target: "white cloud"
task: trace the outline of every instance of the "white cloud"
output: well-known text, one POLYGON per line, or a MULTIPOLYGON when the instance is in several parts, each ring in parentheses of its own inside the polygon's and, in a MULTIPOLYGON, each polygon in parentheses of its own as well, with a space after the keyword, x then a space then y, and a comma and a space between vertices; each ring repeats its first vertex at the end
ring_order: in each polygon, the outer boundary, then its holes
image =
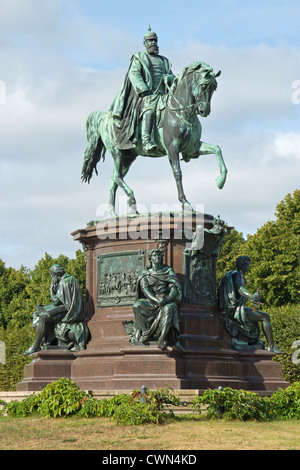
MULTIPOLYGON (((105 163, 99 163, 99 177, 94 176, 90 185, 81 183, 80 176, 84 150, 86 145, 85 121, 89 113, 95 110, 106 110, 120 87, 130 55, 141 41, 121 31, 113 31, 107 40, 109 27, 105 30, 92 21, 80 17, 74 8, 66 29, 62 16, 63 0, 51 2, 0 0, 0 7, 5 7, 6 22, 1 15, 0 23, 6 36, 6 47, 0 46, 1 79, 6 83, 6 105, 0 105, 0 215, 0 257, 8 264, 18 268, 23 263, 31 268, 46 251, 54 255, 61 253, 71 256, 80 246, 72 240, 70 233, 95 218, 98 205, 108 201, 109 180, 112 170, 112 159, 108 154, 105 163), (123 65, 123 69, 108 64, 111 50, 115 64, 123 65), (78 66, 78 62, 87 51, 83 66, 78 66), (99 68, 94 67, 99 46, 99 68), (37 38, 41 40, 42 47, 32 45, 37 38), (106 64, 106 70, 99 70, 102 59, 106 64), (71 50, 72 40, 77 51, 71 50), (49 31, 44 34, 42 24, 49 31), (23 43, 18 40, 23 33, 23 43)), ((231 48, 224 46, 211 46, 194 41, 175 49, 166 51, 160 43, 161 52, 173 61, 173 69, 176 74, 190 62, 201 60, 213 66, 215 71, 221 69, 218 91, 213 95, 211 116, 201 121, 203 128, 203 141, 220 144, 229 171, 227 183, 221 192, 214 183, 219 170, 213 156, 204 156, 187 164, 182 163, 183 182, 186 195, 193 205, 204 204, 207 212, 221 217, 241 231, 252 233, 261 225, 272 218, 277 204, 285 195, 298 187, 300 138, 298 128, 300 107, 291 102, 292 83, 299 78, 300 49, 281 45, 274 47, 231 48)), ((154 203, 177 203, 176 184, 167 158, 151 159, 139 157, 133 165, 126 179, 135 192, 139 204, 149 207, 154 203)))
POLYGON ((61 25, 59 21, 60 15, 65 4, 67 3, 66 0, 51 0, 51 2, 47 2, 39 0, 0 0, 0 9, 1 13, 0 20, 0 25, 2 34, 29 33, 31 34, 38 31, 44 33, 50 29, 53 33, 53 30, 58 30, 61 25))
POLYGON ((276 154, 284 160, 294 160, 300 162, 300 133, 292 132, 288 132, 284 133, 277 133, 275 137, 274 145, 276 154))

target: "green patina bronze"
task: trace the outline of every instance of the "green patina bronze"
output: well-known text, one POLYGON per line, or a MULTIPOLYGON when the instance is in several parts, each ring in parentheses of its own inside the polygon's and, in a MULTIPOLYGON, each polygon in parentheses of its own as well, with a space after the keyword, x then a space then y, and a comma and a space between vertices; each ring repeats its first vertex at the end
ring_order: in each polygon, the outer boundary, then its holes
POLYGON ((250 258, 246 256, 239 256, 236 260, 236 270, 227 272, 220 282, 218 289, 218 299, 219 309, 224 319, 224 325, 231 337, 232 341, 232 347, 235 349, 264 349, 263 345, 260 341, 260 332, 259 323, 261 323, 264 334, 266 338, 268 350, 277 353, 281 352, 274 344, 272 327, 271 325, 270 316, 266 313, 258 310, 259 300, 260 296, 259 292, 252 294, 246 289, 246 280, 244 276, 249 269, 250 265, 250 258), (245 306, 247 300, 253 302, 253 308, 249 308, 245 306))
POLYGON ((50 288, 50 293, 52 302, 48 305, 37 305, 37 309, 33 314, 33 326, 36 330, 36 336, 33 344, 24 354, 29 355, 49 346, 59 346, 63 349, 69 350, 75 352, 84 349, 89 338, 89 330, 86 324, 85 317, 85 301, 78 281, 72 276, 66 273, 60 265, 56 264, 50 268, 51 283, 50 288))
POLYGON ((183 254, 184 267, 183 288, 183 294, 184 302, 194 304, 214 305, 216 300, 216 261, 225 237, 228 231, 223 220, 219 217, 212 219, 213 227, 209 229, 199 225, 196 228, 190 248, 184 249, 183 254))
POLYGON ((185 163, 202 155, 215 154, 220 172, 216 180, 217 186, 222 189, 226 180, 227 171, 220 147, 215 144, 201 142, 201 125, 197 116, 205 117, 209 115, 211 110, 210 104, 212 95, 217 87, 216 77, 220 76, 220 72, 215 74, 210 66, 202 62, 195 62, 185 67, 182 72, 175 77, 168 59, 158 54, 157 35, 150 30, 144 38, 145 52, 140 52, 133 55, 122 87, 107 112, 96 111, 90 114, 87 120, 86 127, 88 144, 85 152, 82 170, 82 181, 89 182, 95 170, 97 174, 97 163, 104 158, 107 149, 114 159, 113 174, 110 181, 109 206, 110 215, 115 215, 115 200, 117 187, 123 189, 128 198, 129 213, 137 213, 136 200, 133 192, 124 179, 131 165, 138 156, 157 157, 168 157, 177 186, 178 198, 184 210, 193 210, 184 193, 180 163, 180 153, 185 163))
POLYGON ((136 288, 137 280, 144 268, 145 262, 145 254, 143 250, 126 251, 102 254, 97 257, 97 304, 98 308, 119 305, 132 305, 136 297, 136 288))
POLYGON ((160 249, 153 249, 148 253, 149 263, 137 279, 136 290, 136 300, 133 305, 133 310, 135 317, 135 322, 129 321, 123 323, 126 330, 130 335, 132 344, 149 344, 152 340, 160 349, 165 349, 170 346, 175 350, 184 351, 179 341, 180 334, 178 305, 182 298, 182 292, 180 284, 176 275, 172 268, 163 263, 163 251, 160 249))

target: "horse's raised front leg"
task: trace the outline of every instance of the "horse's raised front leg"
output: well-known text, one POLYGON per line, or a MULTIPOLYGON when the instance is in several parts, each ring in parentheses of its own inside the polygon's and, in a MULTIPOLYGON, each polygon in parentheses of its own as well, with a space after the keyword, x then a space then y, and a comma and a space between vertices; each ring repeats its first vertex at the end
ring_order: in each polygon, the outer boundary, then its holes
POLYGON ((193 211, 193 209, 190 203, 188 202, 184 193, 182 181, 182 173, 180 165, 179 157, 179 153, 177 149, 173 148, 172 149, 168 149, 168 156, 169 160, 173 173, 176 183, 178 194, 178 198, 181 203, 182 203, 182 207, 184 211, 193 211))
POLYGON ((222 154, 222 152, 219 146, 215 144, 209 144, 202 142, 200 142, 200 153, 198 154, 202 155, 215 154, 220 171, 220 175, 216 178, 216 183, 219 189, 223 188, 226 181, 227 174, 227 170, 222 154))

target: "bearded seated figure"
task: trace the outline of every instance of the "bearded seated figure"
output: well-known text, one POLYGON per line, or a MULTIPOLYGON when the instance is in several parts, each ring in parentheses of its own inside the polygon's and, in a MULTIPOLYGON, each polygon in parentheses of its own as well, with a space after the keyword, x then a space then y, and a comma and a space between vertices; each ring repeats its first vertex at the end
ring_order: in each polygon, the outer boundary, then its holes
POLYGON ((149 252, 149 258, 150 264, 142 273, 137 282, 137 299, 133 306, 133 310, 135 317, 135 328, 134 340, 146 344, 150 341, 156 341, 159 348, 165 349, 170 345, 173 349, 184 350, 179 341, 179 321, 178 304, 181 299, 181 287, 174 271, 168 266, 162 263, 163 254, 161 250, 156 249, 149 252))
POLYGON ((36 310, 33 314, 33 326, 36 330, 36 335, 33 345, 23 354, 30 355, 50 345, 60 345, 63 349, 67 349, 75 352, 84 349, 89 337, 89 331, 85 321, 85 304, 82 292, 78 282, 73 276, 66 274, 63 268, 60 265, 56 264, 50 268, 51 284, 50 293, 52 301, 50 305, 38 305, 36 310))

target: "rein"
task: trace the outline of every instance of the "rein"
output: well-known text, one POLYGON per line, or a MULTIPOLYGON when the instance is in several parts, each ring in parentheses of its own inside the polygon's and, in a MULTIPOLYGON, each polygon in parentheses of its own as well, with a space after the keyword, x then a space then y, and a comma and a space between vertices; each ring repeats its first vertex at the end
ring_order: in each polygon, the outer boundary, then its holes
POLYGON ((191 117, 194 113, 195 115, 195 108, 197 107, 197 103, 185 107, 181 104, 173 93, 169 90, 168 90, 170 94, 169 94, 167 99, 166 101, 166 105, 170 111, 178 112, 179 111, 188 113, 191 117), (169 103, 169 99, 172 98, 175 100, 179 107, 178 108, 172 107, 169 103))
MULTIPOLYGON (((166 105, 170 111, 178 112, 184 112, 188 114, 192 117, 195 113, 196 108, 201 104, 207 105, 207 101, 202 101, 204 100, 198 101, 198 100, 193 104, 186 106, 186 107, 181 104, 172 91, 170 86, 166 83, 165 84, 168 92, 168 96, 166 101, 166 105), (179 107, 178 108, 172 107, 169 103, 170 98, 172 98, 175 100, 179 107)), ((211 84, 209 83, 204 85, 208 86, 211 84)))

